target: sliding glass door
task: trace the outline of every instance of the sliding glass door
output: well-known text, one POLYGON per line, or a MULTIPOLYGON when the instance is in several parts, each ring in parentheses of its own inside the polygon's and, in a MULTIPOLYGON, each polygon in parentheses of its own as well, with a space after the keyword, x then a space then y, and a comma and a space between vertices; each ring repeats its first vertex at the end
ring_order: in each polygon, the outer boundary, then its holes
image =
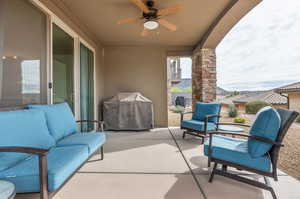
POLYGON ((53 73, 53 91, 52 96, 53 104, 67 102, 73 111, 75 106, 74 101, 74 38, 72 37, 59 27, 55 24, 53 24, 53 65, 52 69, 53 73))
MULTIPOLYGON (((80 43, 80 110, 81 120, 94 120, 94 67, 94 53, 88 48, 84 45, 80 43)), ((86 123, 81 126, 81 130, 84 131, 90 131, 94 130, 94 124, 90 123, 86 123)))

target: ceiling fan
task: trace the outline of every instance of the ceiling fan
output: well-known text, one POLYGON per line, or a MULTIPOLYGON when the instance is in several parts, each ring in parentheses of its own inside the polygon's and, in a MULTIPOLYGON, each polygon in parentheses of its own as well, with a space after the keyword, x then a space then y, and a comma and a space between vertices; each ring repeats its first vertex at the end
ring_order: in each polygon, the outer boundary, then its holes
POLYGON ((178 12, 182 9, 182 6, 178 5, 169 8, 163 9, 159 9, 155 8, 155 6, 156 0, 147 0, 145 3, 141 0, 128 0, 131 2, 136 5, 136 6, 142 10, 142 17, 136 18, 126 18, 118 21, 117 24, 123 24, 140 20, 144 20, 144 29, 141 34, 141 36, 145 36, 149 35, 150 31, 153 30, 157 29, 160 25, 165 27, 166 28, 171 31, 175 31, 179 28, 177 26, 164 19, 162 19, 163 16, 178 12))

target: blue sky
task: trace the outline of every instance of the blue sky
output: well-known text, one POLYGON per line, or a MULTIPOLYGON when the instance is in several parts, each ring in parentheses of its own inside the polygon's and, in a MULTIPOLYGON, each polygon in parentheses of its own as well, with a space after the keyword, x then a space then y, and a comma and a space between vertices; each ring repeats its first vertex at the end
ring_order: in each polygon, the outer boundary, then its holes
POLYGON ((226 36, 217 48, 217 72, 218 86, 228 90, 265 90, 274 88, 300 80, 300 0, 265 0, 255 8, 236 25, 226 36))

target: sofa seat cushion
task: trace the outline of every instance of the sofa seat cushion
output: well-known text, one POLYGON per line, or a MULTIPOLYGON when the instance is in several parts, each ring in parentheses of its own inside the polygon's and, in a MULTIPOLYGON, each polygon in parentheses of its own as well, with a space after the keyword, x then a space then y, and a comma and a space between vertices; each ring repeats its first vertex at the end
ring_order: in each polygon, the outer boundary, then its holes
MULTIPOLYGON (((218 159, 226 161, 231 162, 251 168, 256 169, 261 171, 270 172, 271 166, 271 162, 270 157, 266 155, 256 158, 251 157, 251 156, 248 152, 248 147, 247 140, 240 139, 227 137, 224 136, 214 135, 212 141, 212 157, 218 159)), ((206 140, 204 144, 204 152, 206 156, 208 156, 209 142, 209 140, 206 140)))
POLYGON ((74 133, 77 131, 77 126, 76 121, 72 112, 68 104, 66 103, 60 103, 62 104, 48 105, 28 105, 28 108, 32 109, 36 109, 43 110, 45 113, 49 130, 52 136, 54 137, 56 141, 64 137, 74 133))
MULTIPOLYGON (((195 107, 196 107, 192 117, 193 121, 194 120, 204 121, 207 115, 217 115, 220 113, 221 105, 220 103, 209 103, 197 102, 196 104, 195 102, 195 107)), ((208 122, 212 122, 217 123, 218 119, 217 117, 213 117, 208 119, 208 122)))
MULTIPOLYGON (((181 124, 182 129, 183 128, 192 129, 198 131, 204 131, 205 129, 205 123, 201 121, 195 120, 183 120, 181 124)), ((211 122, 208 122, 207 126, 207 130, 209 131, 216 130, 216 124, 211 122)))
POLYGON ((82 145, 87 146, 89 149, 89 154, 90 154, 94 153, 97 149, 98 148, 104 144, 106 140, 106 137, 104 133, 98 132, 94 132, 92 133, 76 133, 65 137, 57 142, 57 146, 65 146, 82 145))
MULTIPOLYGON (((47 127, 46 120, 45 116, 43 112, 39 110, 17 110, 19 111, 0 112, 0 124, 1 130, 0 143, 0 147, 29 147, 47 149, 51 148, 55 145, 55 141, 49 132, 47 127)), ((8 168, 14 165, 23 160, 29 156, 28 154, 14 153, 0 153, 0 171, 8 168)))
MULTIPOLYGON (((250 130, 249 134, 252 135, 267 138, 273 140, 274 142, 277 138, 281 124, 281 120, 280 116, 276 110, 274 108, 270 107, 266 107, 262 109, 257 113, 256 118, 250 130)), ((250 155, 253 157, 259 157, 264 155, 271 149, 272 145, 264 142, 258 141, 254 139, 249 139, 248 146, 250 155)))
MULTIPOLYGON (((66 179, 74 173, 88 157, 88 148, 85 146, 69 146, 67 147, 56 147, 51 150, 47 155, 48 163, 48 188, 50 192, 57 189, 64 183, 66 179)), ((28 158, 15 166, 9 169, 0 172, 0 179, 5 179, 12 182, 16 185, 16 189, 17 193, 39 192, 39 165, 38 156, 34 155, 28 158)))

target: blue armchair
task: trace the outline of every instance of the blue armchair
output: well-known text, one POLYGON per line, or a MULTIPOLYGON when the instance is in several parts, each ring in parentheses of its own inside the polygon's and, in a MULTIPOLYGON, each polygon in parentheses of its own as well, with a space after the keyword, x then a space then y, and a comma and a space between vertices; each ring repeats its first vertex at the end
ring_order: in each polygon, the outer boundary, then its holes
POLYGON ((183 134, 183 138, 184 140, 186 134, 189 134, 195 136, 200 137, 204 140, 206 136, 208 131, 215 131, 218 129, 219 117, 220 119, 221 104, 219 103, 209 103, 197 102, 195 105, 195 112, 181 113, 181 129, 185 130, 184 131, 183 134), (190 114, 192 113, 193 115, 191 120, 183 120, 184 115, 186 114, 190 114))
POLYGON ((277 198, 275 193, 269 182, 267 177, 271 177, 276 181, 278 180, 277 175, 277 162, 280 148, 283 147, 282 142, 290 126, 300 113, 283 109, 274 109, 271 107, 266 107, 257 113, 256 119, 251 127, 249 134, 234 133, 228 132, 209 132, 209 139, 204 142, 204 152, 207 157, 208 155, 209 163, 213 161, 214 165, 210 177, 209 182, 213 182, 214 175, 220 175, 226 177, 270 191, 274 199, 277 198), (236 168, 240 170, 244 170, 264 176, 265 183, 255 181, 227 171, 227 166, 236 168), (238 135, 247 139, 234 138, 223 136, 224 135, 238 135), (218 169, 217 164, 222 165, 222 169, 218 169))

